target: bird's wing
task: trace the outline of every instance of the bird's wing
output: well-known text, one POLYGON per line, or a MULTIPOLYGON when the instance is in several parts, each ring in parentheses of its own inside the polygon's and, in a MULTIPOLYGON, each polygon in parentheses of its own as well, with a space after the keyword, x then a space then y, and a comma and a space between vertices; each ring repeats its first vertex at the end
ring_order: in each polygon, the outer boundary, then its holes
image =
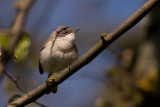
POLYGON ((45 42, 44 42, 42 46, 42 50, 43 50, 47 42, 48 43, 49 41, 53 41, 54 44, 54 40, 55 41, 57 36, 57 32, 55 31, 51 33, 51 34, 45 42))
POLYGON ((43 69, 41 65, 40 58, 39 61, 39 65, 38 63, 39 67, 39 71, 41 75, 42 74, 44 73, 43 69))
MULTIPOLYGON (((43 43, 41 51, 45 48, 46 43, 48 43, 50 41, 54 40, 52 45, 53 45, 55 41, 57 36, 57 32, 55 31, 53 32, 52 33, 47 40, 43 43), (52 38, 52 39, 51 40, 51 38, 52 38)), ((40 57, 39 58, 39 65, 38 63, 39 67, 39 70, 40 74, 43 74, 44 72, 41 64, 40 57)))

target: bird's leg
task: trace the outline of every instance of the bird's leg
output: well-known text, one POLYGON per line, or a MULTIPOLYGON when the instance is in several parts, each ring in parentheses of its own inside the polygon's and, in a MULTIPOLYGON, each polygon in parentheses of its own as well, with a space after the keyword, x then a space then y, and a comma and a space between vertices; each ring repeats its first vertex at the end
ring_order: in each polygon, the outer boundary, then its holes
POLYGON ((67 66, 70 72, 71 66, 70 65, 72 64, 68 64, 67 66))
MULTIPOLYGON (((57 73, 52 73, 54 74, 49 74, 48 77, 47 82, 46 80, 47 84, 50 84, 54 82, 54 79, 55 81, 57 77, 57 73)), ((45 94, 50 94, 51 90, 54 94, 55 93, 57 92, 57 86, 54 87, 45 94)))

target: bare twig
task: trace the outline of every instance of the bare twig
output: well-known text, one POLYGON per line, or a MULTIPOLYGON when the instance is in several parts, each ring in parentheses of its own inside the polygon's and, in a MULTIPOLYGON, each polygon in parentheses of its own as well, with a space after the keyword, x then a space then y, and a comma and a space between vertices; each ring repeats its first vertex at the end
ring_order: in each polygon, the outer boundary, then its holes
POLYGON ((4 72, 4 73, 10 80, 14 82, 14 83, 18 89, 19 90, 24 93, 28 93, 22 89, 19 85, 18 83, 19 79, 20 78, 15 79, 11 76, 5 71, 4 72))
POLYGON ((8 107, 15 107, 24 106, 34 101, 39 98, 43 95, 48 91, 50 90, 55 86, 59 84, 69 77, 78 70, 84 66, 89 63, 98 55, 108 46, 119 37, 128 30, 140 21, 145 15, 151 11, 153 7, 160 2, 160 0, 148 0, 143 6, 130 17, 119 26, 108 34, 107 36, 103 37, 105 39, 101 40, 86 53, 73 63, 70 65, 70 69, 66 68, 58 73, 57 73, 56 77, 52 75, 49 79, 50 82, 46 82, 41 85, 35 89, 24 95, 20 98, 16 100, 7 106, 8 107))
MULTIPOLYGON (((22 89, 18 83, 19 79, 20 78, 15 79, 5 71, 4 70, 4 74, 13 82, 14 82, 14 83, 18 89, 20 91, 26 94, 27 92, 22 89)), ((48 107, 44 105, 39 103, 40 102, 34 101, 34 103, 42 107, 48 107)))

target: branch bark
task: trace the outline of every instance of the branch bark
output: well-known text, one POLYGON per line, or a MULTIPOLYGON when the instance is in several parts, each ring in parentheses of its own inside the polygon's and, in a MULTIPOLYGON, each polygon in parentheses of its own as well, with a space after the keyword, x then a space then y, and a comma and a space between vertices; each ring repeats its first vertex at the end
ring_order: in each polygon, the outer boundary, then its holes
POLYGON ((108 46, 114 41, 118 38, 124 33, 129 30, 129 29, 135 25, 147 14, 152 10, 152 8, 156 6, 160 1, 160 0, 148 0, 144 5, 131 16, 120 25, 108 34, 106 36, 102 37, 102 40, 101 40, 97 43, 86 53, 73 63, 71 64, 69 68, 66 68, 55 75, 50 76, 48 80, 51 82, 46 82, 41 85, 35 89, 24 95, 20 98, 16 100, 7 106, 8 107, 17 107, 24 106, 34 101, 45 94, 47 92, 55 86, 61 83, 66 79, 69 77, 78 70, 84 66, 89 63, 98 55, 108 46))

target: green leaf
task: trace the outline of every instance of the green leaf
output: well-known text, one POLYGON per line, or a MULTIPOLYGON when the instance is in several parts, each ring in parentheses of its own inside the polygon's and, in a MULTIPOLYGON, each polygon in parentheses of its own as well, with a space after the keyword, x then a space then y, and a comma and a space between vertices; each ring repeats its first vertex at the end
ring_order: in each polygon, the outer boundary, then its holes
POLYGON ((28 53, 28 48, 30 44, 30 40, 27 33, 23 33, 18 44, 17 45, 14 51, 15 62, 19 62, 22 61, 27 57, 28 53))
POLYGON ((7 49, 8 45, 8 35, 2 34, 0 34, 0 48, 4 49, 5 51, 7 49))
POLYGON ((14 101, 16 99, 22 96, 15 94, 17 95, 12 96, 9 100, 8 103, 10 103, 14 101))

